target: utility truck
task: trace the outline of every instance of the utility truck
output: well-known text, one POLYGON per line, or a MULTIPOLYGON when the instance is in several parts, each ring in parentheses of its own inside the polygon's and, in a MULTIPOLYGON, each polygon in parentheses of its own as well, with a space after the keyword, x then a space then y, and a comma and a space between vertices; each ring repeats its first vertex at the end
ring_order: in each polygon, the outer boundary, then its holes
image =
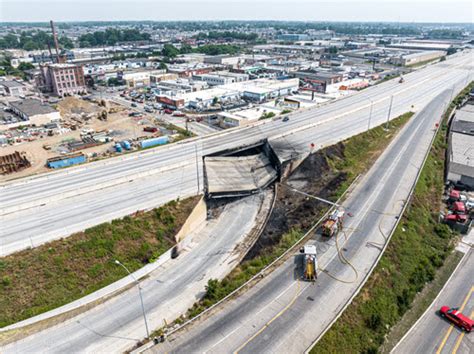
POLYGON ((306 245, 300 249, 300 252, 303 253, 303 280, 308 281, 315 281, 317 278, 317 268, 318 266, 316 245, 306 245))

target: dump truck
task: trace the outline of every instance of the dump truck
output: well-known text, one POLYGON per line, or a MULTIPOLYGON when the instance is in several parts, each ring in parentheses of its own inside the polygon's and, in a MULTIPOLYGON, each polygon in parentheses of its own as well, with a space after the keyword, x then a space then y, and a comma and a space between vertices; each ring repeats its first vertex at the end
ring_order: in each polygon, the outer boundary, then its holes
POLYGON ((322 226, 322 235, 327 237, 331 237, 335 235, 342 229, 342 225, 344 216, 344 211, 340 209, 336 210, 334 210, 325 221, 322 226))
POLYGON ((307 281, 315 281, 317 278, 317 266, 318 268, 316 245, 305 245, 300 251, 303 255, 303 279, 307 281))

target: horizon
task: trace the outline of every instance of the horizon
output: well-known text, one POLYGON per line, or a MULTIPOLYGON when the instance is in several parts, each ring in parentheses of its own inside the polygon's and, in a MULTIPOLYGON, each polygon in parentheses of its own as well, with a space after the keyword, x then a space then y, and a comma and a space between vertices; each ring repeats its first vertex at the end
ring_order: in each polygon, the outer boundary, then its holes
POLYGON ((0 23, 31 23, 46 22, 52 19, 56 22, 130 22, 139 21, 170 22, 245 21, 332 22, 363 22, 400 23, 473 24, 473 4, 469 1, 458 1, 440 0, 433 2, 426 0, 400 0, 381 2, 370 0, 366 1, 350 0, 322 1, 300 0, 290 3, 280 0, 273 1, 269 0, 237 0, 227 1, 207 0, 203 1, 187 0, 163 1, 139 0, 133 3, 122 0, 102 0, 98 1, 88 0, 81 1, 75 0, 3 0, 0 4, 0 23), (104 20, 104 15, 110 19, 104 20), (25 12, 26 7, 29 11, 25 12))

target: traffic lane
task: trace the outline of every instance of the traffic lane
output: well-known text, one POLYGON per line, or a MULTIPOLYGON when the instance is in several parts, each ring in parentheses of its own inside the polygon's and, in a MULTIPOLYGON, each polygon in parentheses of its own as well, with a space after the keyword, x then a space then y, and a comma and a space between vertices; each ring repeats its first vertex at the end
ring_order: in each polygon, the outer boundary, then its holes
MULTIPOLYGON (((329 110, 327 111, 331 111, 335 109, 339 109, 339 107, 333 107, 335 106, 329 105, 325 107, 320 111, 323 112, 325 108, 329 110)), ((358 95, 354 95, 356 102, 362 102, 367 99, 363 98, 365 97, 355 97, 358 95)), ((346 102, 343 100, 340 101, 343 102, 341 106, 344 108, 348 106, 350 102, 346 102)), ((380 90, 381 86, 379 85, 378 85, 377 90, 380 90)), ((362 93, 362 96, 367 95, 366 93, 362 93)), ((302 114, 303 116, 305 112, 302 112, 302 114)), ((337 105, 337 101, 335 104, 337 105)), ((394 83, 390 84, 393 85, 393 84, 394 83)), ((376 91, 375 88, 374 91, 376 91)), ((297 119, 294 120, 297 121, 297 119)))
MULTIPOLYGON (((162 326, 164 318, 171 321, 165 309, 174 314, 173 309, 187 289, 198 284, 199 291, 203 291, 204 287, 203 279, 207 276, 217 276, 222 271, 219 265, 232 261, 236 244, 251 230, 262 200, 262 195, 254 195, 229 204, 218 219, 210 222, 212 228, 200 230, 195 241, 199 242, 195 249, 172 261, 166 263, 163 270, 154 272, 145 280, 141 282, 143 298, 148 320, 153 329, 162 326)), ((90 352, 105 352, 113 347, 115 351, 124 351, 145 336, 141 307, 137 298, 138 294, 136 288, 128 291, 102 304, 59 325, 33 335, 4 348, 4 352, 46 352, 50 353, 79 352, 86 350, 90 352)), ((188 294, 188 302, 194 302, 193 297, 188 294)))
MULTIPOLYGON (((301 323, 311 326, 311 319, 319 314, 318 326, 324 328, 330 323, 333 314, 339 313, 346 301, 341 301, 334 307, 333 299, 338 297, 345 292, 350 296, 353 291, 347 292, 348 288, 356 289, 361 280, 361 276, 370 269, 371 262, 365 262, 360 260, 376 258, 380 252, 378 248, 367 246, 368 242, 376 242, 383 243, 384 239, 379 233, 378 226, 386 221, 386 214, 395 215, 401 211, 402 205, 396 205, 394 198, 399 185, 404 180, 413 180, 416 174, 416 170, 407 178, 406 168, 410 160, 411 151, 406 143, 414 140, 419 145, 423 144, 420 135, 424 135, 426 126, 430 124, 426 120, 432 119, 432 110, 428 109, 414 122, 417 127, 413 129, 406 129, 406 139, 399 139, 396 143, 404 144, 404 148, 400 151, 395 144, 391 146, 390 153, 382 157, 386 161, 391 162, 392 166, 388 167, 381 163, 376 169, 382 173, 371 177, 379 180, 373 182, 369 179, 364 183, 369 189, 362 189, 354 204, 348 207, 354 214, 354 218, 344 225, 349 235, 348 242, 340 246, 343 250, 344 257, 351 261, 355 269, 342 263, 341 259, 334 258, 324 270, 332 276, 325 282, 321 280, 320 286, 328 286, 331 290, 327 292, 317 288, 306 287, 298 298, 292 309, 287 311, 265 328, 263 333, 246 344, 240 351, 244 353, 267 352, 280 352, 289 346, 291 341, 298 338, 293 345, 292 352, 301 352, 307 349, 314 339, 314 333, 301 328, 301 323), (382 184, 382 188, 371 188, 382 184), (361 215, 369 208, 365 216, 361 215), (365 198, 366 202, 361 203, 365 198)), ((396 220, 392 217, 390 227, 386 229, 386 235, 396 220)), ((410 188, 405 188, 403 194, 408 194, 410 188)), ((344 236, 339 236, 341 244, 345 240, 344 236)), ((420 154, 421 160, 424 154, 420 154)))
MULTIPOLYGON (((326 128, 319 131, 315 128, 308 131, 305 135, 311 135, 313 131, 317 134, 314 138, 317 142, 319 139, 319 137, 330 136, 336 136, 335 140, 341 140, 344 136, 338 136, 341 132, 358 130, 365 131, 365 123, 359 118, 354 124, 352 120, 348 120, 348 123, 341 122, 341 124, 330 126, 325 125, 322 127, 326 128)), ((49 218, 55 217, 57 223, 61 223, 60 213, 51 212, 49 218)), ((382 112, 375 111, 374 114, 374 121, 378 121, 375 117, 379 117, 378 119, 384 120, 382 112)), ((129 192, 133 192, 133 190, 129 191, 124 191, 124 196, 126 200, 129 196, 129 192)), ((54 223, 50 223, 48 227, 54 227, 54 223)), ((3 230, 6 234, 8 230, 8 226, 3 230)), ((10 236, 16 239, 16 233, 10 236)), ((25 245, 31 245, 29 241, 26 241, 25 245)), ((20 227, 16 222, 14 228, 20 227)), ((114 210, 116 210, 117 204, 114 203, 114 210)), ((11 216, 19 217, 19 215, 17 214, 11 216)), ((194 160, 189 163, 194 165, 194 160)), ((60 236, 67 236, 67 234, 63 234, 60 236)), ((143 185, 147 182, 143 180, 143 185)), ((54 204, 50 207, 54 209, 54 204)), ((151 189, 154 189, 153 186, 150 186, 151 189)), ((45 207, 44 211, 48 210, 45 207)), ((44 232, 46 230, 40 229, 44 232)), ((162 181, 160 178, 160 184, 162 181)), ((37 219, 41 221, 41 218, 37 219)), ((7 226, 9 224, 5 223, 7 226)), ((306 148, 309 150, 309 147, 306 148)), ((389 108, 387 107, 385 110, 389 108)))
POLYGON ((474 295, 471 290, 474 285, 472 278, 474 271, 474 257, 472 248, 463 259, 458 267, 430 307, 421 318, 395 348, 392 352, 394 354, 403 354, 408 352, 429 353, 451 353, 455 348, 458 342, 458 353, 471 353, 474 347, 473 338, 471 334, 463 335, 461 331, 446 320, 439 316, 438 311, 442 306, 461 307, 465 299, 466 304, 462 312, 473 319, 474 301, 474 295))
MULTIPOLYGON (((265 352, 275 350, 276 346, 281 344, 283 338, 288 338, 288 333, 291 328, 296 328, 295 323, 291 323, 294 318, 292 309, 289 309, 282 314, 277 321, 272 321, 268 328, 264 328, 266 323, 270 321, 282 311, 289 302, 291 303, 291 292, 286 289, 295 288, 295 283, 293 279, 287 275, 294 273, 294 265, 289 262, 284 267, 272 280, 272 286, 266 286, 263 282, 261 286, 257 285, 261 292, 255 295, 255 291, 248 295, 249 300, 246 304, 252 304, 252 308, 245 310, 246 303, 239 302, 229 311, 225 311, 221 318, 207 327, 204 323, 198 327, 203 331, 198 331, 191 329, 189 333, 193 332, 197 333, 185 342, 174 346, 165 346, 162 350, 173 350, 177 352, 185 352, 192 349, 202 351, 211 349, 217 352, 231 348, 235 350, 245 344, 246 346, 240 349, 251 352, 265 352), (268 306, 268 298, 278 298, 285 290, 288 294, 284 301, 277 306, 268 306), (252 309, 263 308, 264 312, 271 311, 265 315, 259 313, 259 318, 254 318, 252 323, 251 315, 243 313, 248 311, 252 314, 252 309), (251 339, 254 334, 259 328, 263 330, 258 337, 259 341, 251 341, 246 344, 245 341, 251 339), (233 318, 232 322, 240 324, 237 328, 226 322, 227 318, 233 318), (272 288, 273 284, 277 284, 281 287, 277 291, 273 292, 267 288, 272 288), (227 329, 221 333, 216 337, 216 332, 223 328, 227 329), (265 338, 272 338, 272 341, 266 341, 265 338), (263 302, 256 300, 257 298, 263 299, 263 302), (282 289, 281 284, 286 284, 282 289), (262 294, 265 293, 265 296, 257 296, 262 294), (229 316, 230 312, 234 316, 229 316)), ((342 266, 338 259, 334 259, 331 264, 336 268, 328 268, 336 274, 341 271, 349 271, 346 266, 342 266)), ((403 180, 398 173, 404 169, 396 169, 392 180, 387 185, 396 188, 396 183, 403 180)), ((348 248, 354 250, 358 247, 350 244, 353 242, 357 244, 362 241, 356 237, 349 238, 348 248)), ((328 302, 336 296, 341 291, 337 290, 335 291, 327 290, 330 292, 326 299, 328 302)), ((420 130, 423 133, 422 129, 407 130, 407 135, 411 137, 420 130)), ((378 255, 377 250, 371 248, 363 253, 371 252, 378 255)), ((307 347, 311 341, 305 343, 299 337, 297 343, 302 343, 307 347)), ((369 189, 362 192, 367 196, 373 194, 369 189)), ((299 299, 306 299, 305 295, 298 298, 295 306, 299 306, 299 299)), ((311 305, 320 306, 321 301, 314 301, 311 305)), ((431 117, 431 112, 429 111, 424 113, 424 117, 431 117)), ((389 155, 385 157, 387 161, 393 160, 393 156, 389 155)), ((424 121, 418 120, 411 123, 420 125, 424 121)), ((406 163, 410 158, 400 159, 397 160, 406 163)), ((364 198, 355 198, 357 204, 364 198)), ((392 154, 400 153, 395 147, 392 154)), ((324 294, 320 293, 316 299, 320 299, 324 294)), ((360 205, 361 211, 366 205, 360 205)), ((377 213, 375 215, 381 218, 381 214, 377 213)), ((373 228, 373 224, 366 223, 365 225, 371 225, 373 228)), ((347 274, 347 276, 353 276, 353 274, 347 274)), ((331 317, 325 321, 331 321, 331 317)), ((405 153, 411 154, 410 150, 405 153)), ((181 340, 181 335, 177 342, 181 340)))

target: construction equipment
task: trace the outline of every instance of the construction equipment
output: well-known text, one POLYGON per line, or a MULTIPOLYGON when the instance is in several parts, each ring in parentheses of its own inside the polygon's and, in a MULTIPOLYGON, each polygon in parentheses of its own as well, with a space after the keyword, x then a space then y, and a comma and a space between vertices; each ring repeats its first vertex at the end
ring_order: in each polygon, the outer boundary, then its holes
POLYGON ((344 216, 344 211, 341 209, 335 209, 329 216, 325 221, 322 226, 322 235, 327 237, 331 237, 335 235, 342 229, 342 225, 344 216))
POLYGON ((306 245, 299 251, 304 254, 303 263, 303 279, 307 281, 315 281, 317 278, 317 269, 318 265, 317 260, 317 251, 315 245, 306 245))

